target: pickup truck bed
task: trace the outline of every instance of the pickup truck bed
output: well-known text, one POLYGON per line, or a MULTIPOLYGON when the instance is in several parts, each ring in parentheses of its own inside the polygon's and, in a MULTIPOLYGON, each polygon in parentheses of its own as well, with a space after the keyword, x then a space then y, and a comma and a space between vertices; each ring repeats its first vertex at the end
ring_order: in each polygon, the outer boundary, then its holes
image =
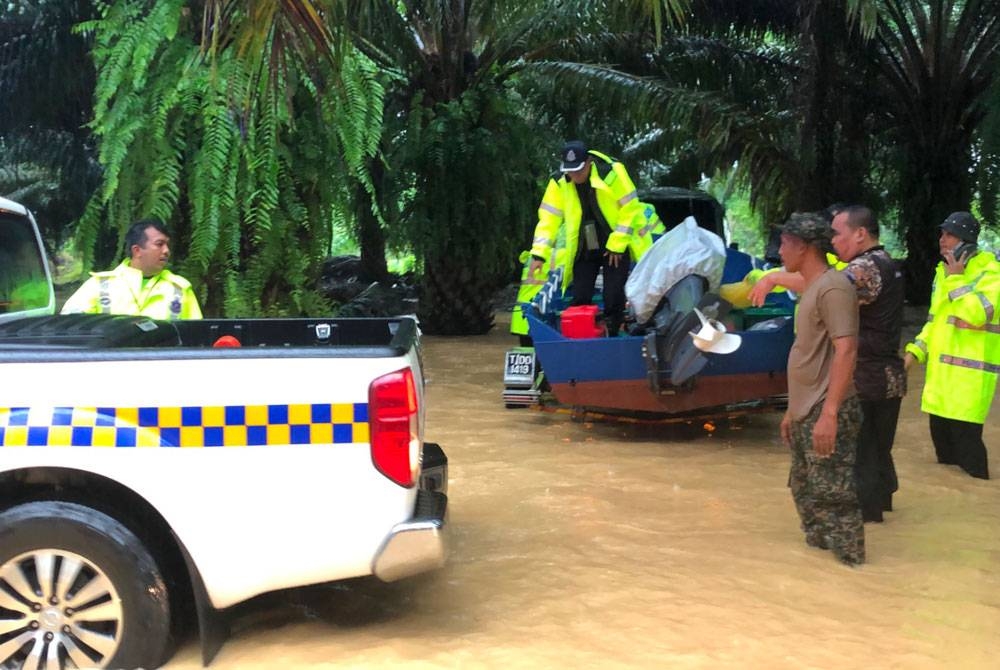
POLYGON ((262 349, 309 347, 324 347, 343 355, 402 356, 415 341, 415 323, 409 318, 385 319, 211 319, 184 321, 155 321, 139 316, 75 314, 21 319, 0 324, 0 351, 53 350, 65 349, 103 350, 147 348, 224 349, 252 347, 262 349))

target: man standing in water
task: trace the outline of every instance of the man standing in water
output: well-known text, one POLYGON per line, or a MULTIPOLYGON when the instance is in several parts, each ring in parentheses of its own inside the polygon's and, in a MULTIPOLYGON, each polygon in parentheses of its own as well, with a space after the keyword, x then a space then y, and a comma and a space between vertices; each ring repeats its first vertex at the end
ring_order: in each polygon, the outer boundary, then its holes
POLYGON ((796 338, 788 359, 789 405, 780 427, 782 439, 792 450, 790 485, 808 545, 831 550, 842 563, 852 566, 865 562, 864 529, 854 472, 858 435, 862 420, 861 407, 852 381, 858 348, 858 304, 854 288, 845 276, 828 265, 825 254, 831 251, 832 230, 825 220, 814 214, 794 214, 782 228, 780 254, 787 271, 802 273, 804 287, 796 317, 796 338))
MULTIPOLYGON (((868 207, 855 205, 849 207, 837 206, 832 221, 833 235, 832 244, 840 261, 847 264, 842 271, 855 287, 859 305, 859 346, 854 378, 864 417, 858 440, 856 471, 859 497, 864 521, 882 522, 884 511, 892 510, 892 495, 899 487, 891 453, 901 401, 906 392, 906 374, 899 353, 903 316, 903 277, 896 264, 879 242, 879 226, 874 214, 868 207)), ((749 295, 752 305, 761 306, 772 289, 779 286, 801 293, 805 284, 801 274, 778 271, 766 274, 755 284, 749 295)))
POLYGON ((989 479, 988 456, 983 439, 983 429, 995 391, 1000 370, 1000 264, 991 253, 979 250, 977 243, 980 227, 979 221, 968 212, 953 212, 940 226, 940 250, 943 261, 936 266, 930 310, 927 322, 915 340, 906 346, 905 363, 908 369, 915 360, 927 365, 921 408, 930 418, 930 431, 938 463, 957 465, 974 478, 989 479))

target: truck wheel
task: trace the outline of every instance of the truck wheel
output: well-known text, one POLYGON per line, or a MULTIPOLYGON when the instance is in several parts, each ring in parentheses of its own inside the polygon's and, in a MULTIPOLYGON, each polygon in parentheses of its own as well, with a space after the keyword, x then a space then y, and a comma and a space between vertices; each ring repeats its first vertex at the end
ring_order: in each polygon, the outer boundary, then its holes
POLYGON ((96 510, 74 503, 48 501, 23 504, 0 513, 0 669, 19 668, 62 670, 69 667, 88 668, 118 668, 157 667, 163 661, 170 631, 170 611, 166 585, 154 560, 138 538, 119 522, 96 510))

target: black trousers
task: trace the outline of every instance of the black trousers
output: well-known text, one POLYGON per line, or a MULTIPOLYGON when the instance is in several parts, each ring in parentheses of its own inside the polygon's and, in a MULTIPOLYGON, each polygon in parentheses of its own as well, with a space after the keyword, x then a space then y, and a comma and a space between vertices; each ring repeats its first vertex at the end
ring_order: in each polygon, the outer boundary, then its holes
POLYGON ((938 462, 944 464, 958 465, 967 473, 975 478, 989 479, 987 452, 982 438, 983 428, 982 424, 950 419, 930 414, 930 431, 938 462))
POLYGON ((627 253, 621 256, 617 266, 609 266, 607 255, 584 255, 577 259, 573 267, 572 306, 591 304, 598 273, 603 268, 604 272, 603 295, 605 317, 609 336, 616 336, 624 319, 626 299, 625 294, 625 284, 630 270, 630 260, 627 253))
POLYGON ((863 419, 858 439, 857 459, 855 469, 858 486, 858 495, 864 521, 883 521, 883 512, 892 510, 892 495, 898 488, 898 481, 891 453, 902 398, 877 400, 861 400, 863 419))

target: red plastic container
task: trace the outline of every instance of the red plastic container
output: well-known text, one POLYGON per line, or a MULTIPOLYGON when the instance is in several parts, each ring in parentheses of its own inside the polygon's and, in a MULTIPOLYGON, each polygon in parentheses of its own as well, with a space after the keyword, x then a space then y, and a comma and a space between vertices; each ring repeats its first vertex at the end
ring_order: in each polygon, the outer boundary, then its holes
POLYGON ((604 335, 604 328, 598 325, 596 320, 598 312, 598 305, 581 305, 566 308, 561 315, 561 332, 565 337, 576 339, 600 337, 604 335))

